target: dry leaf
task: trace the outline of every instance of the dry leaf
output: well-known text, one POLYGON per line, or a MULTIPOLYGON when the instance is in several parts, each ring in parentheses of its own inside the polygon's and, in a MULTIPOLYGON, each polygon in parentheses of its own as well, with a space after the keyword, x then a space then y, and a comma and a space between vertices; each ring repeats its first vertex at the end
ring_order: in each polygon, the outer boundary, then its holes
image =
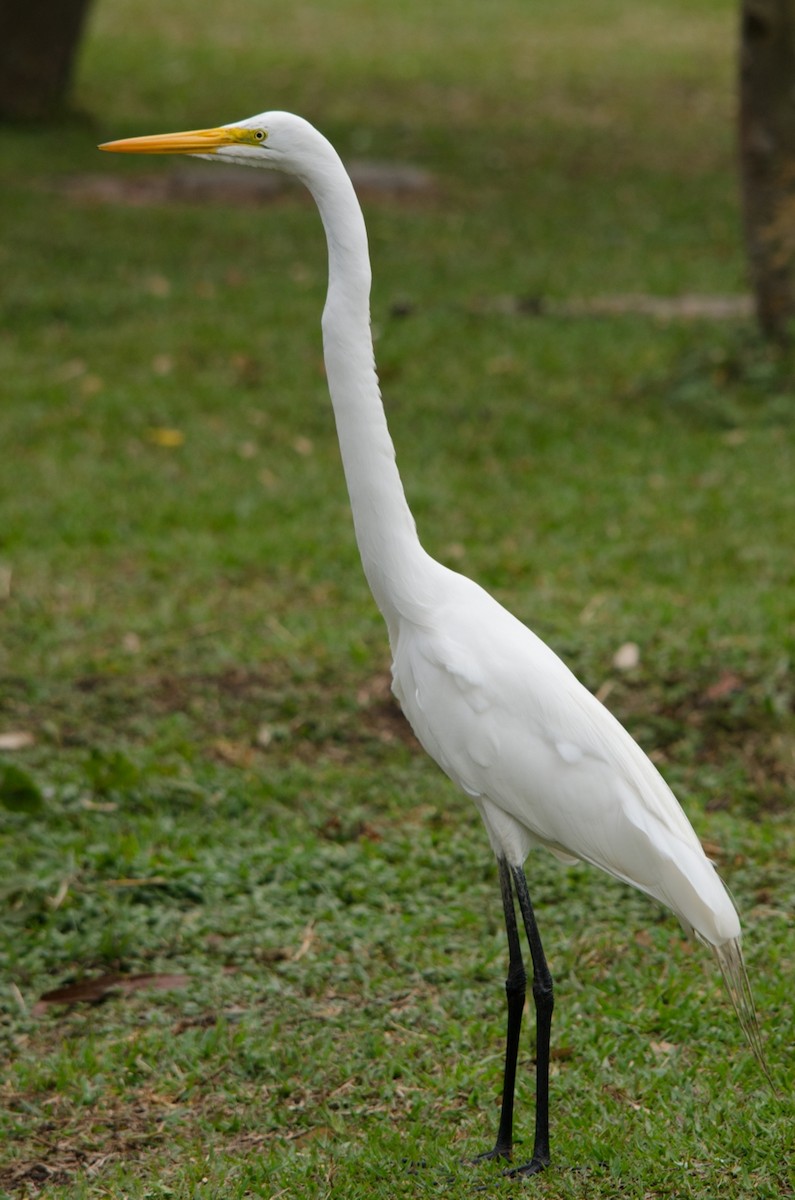
POLYGON ((279 962, 288 961, 292 960, 292 952, 288 949, 284 947, 266 947, 255 951, 255 957, 257 961, 268 964, 279 962))
POLYGON ((297 1145, 301 1145, 319 1138, 334 1138, 334 1131, 331 1126, 323 1125, 317 1125, 304 1132, 300 1132, 292 1135, 292 1141, 297 1145))
POLYGON ((613 657, 612 663, 615 669, 622 671, 630 670, 635 668, 639 665, 640 659, 640 650, 638 645, 633 642, 627 642, 620 646, 616 651, 613 657))
POLYGON ((88 811, 94 811, 98 812, 111 813, 116 811, 118 806, 115 802, 98 802, 86 797, 80 799, 80 807, 88 811))
POLYGON ((161 275, 152 275, 145 282, 145 289, 150 295, 158 297, 165 297, 169 295, 171 291, 171 283, 167 278, 161 275))
POLYGON ((40 997, 33 1009, 34 1015, 41 1015, 50 1004, 98 1003, 106 998, 113 992, 119 992, 126 995, 142 989, 172 990, 186 987, 190 981, 190 976, 183 974, 150 974, 124 975, 113 973, 50 990, 40 997))
POLYGON ((175 448, 183 445, 185 438, 184 434, 181 430, 165 427, 154 427, 147 431, 147 440, 151 443, 158 446, 166 448, 175 448))
POLYGON ((104 388, 104 382, 102 378, 93 374, 88 374, 83 377, 80 382, 79 389, 82 396, 89 398, 99 393, 104 388))
POLYGON ((741 677, 731 672, 726 672, 722 675, 704 691, 702 699, 709 702, 717 701, 735 692, 742 690, 743 684, 741 677))
POLYGON ((49 908, 53 911, 57 911, 62 905, 68 894, 70 879, 65 877, 61 882, 55 896, 46 898, 46 902, 49 908))
POLYGON ((0 751, 14 751, 27 748, 35 744, 35 738, 33 732, 20 730, 0 733, 0 751))
POLYGON ((244 767, 251 765, 254 754, 252 746, 246 742, 235 742, 228 739, 217 739, 213 744, 213 748, 218 756, 230 765, 244 767))
POLYGON ((605 604, 605 595, 598 594, 591 597, 579 614, 579 622, 586 624, 593 620, 598 611, 605 604))
POLYGON ((160 876, 154 876, 152 877, 125 877, 114 879, 107 879, 102 881, 102 886, 106 887, 121 888, 135 888, 149 886, 163 886, 167 885, 169 881, 166 877, 160 876))
POLYGON ((314 922, 310 922, 305 929, 301 945, 295 953, 291 955, 292 961, 297 962, 307 954, 311 948, 316 938, 314 922))
POLYGON ((616 681, 612 679, 606 679, 595 692, 595 696, 601 703, 605 702, 607 698, 614 689, 616 685, 616 681))

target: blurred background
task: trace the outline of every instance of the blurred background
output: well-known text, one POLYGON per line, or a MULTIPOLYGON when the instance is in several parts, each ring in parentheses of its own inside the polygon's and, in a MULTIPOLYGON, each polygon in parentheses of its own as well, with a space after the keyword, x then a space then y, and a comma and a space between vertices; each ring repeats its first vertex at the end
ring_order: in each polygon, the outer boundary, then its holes
MULTIPOLYGON (((10 1195, 97 1196, 225 1195, 420 1196, 446 1178, 448 1195, 470 1194, 462 1158, 487 1148, 499 1083, 504 948, 495 869, 476 816, 418 751, 389 696, 386 634, 361 576, 324 378, 319 329, 327 273, 322 229, 309 196, 269 175, 196 162, 102 157, 95 145, 110 138, 216 125, 278 107, 301 113, 333 140, 357 184, 371 238, 375 350, 400 468, 426 549, 484 584, 550 643, 631 729, 670 780, 738 901, 771 1064, 786 1097, 793 942, 793 374, 788 332, 788 225, 773 222, 757 133, 771 112, 738 69, 773 27, 725 0, 395 4, 97 0, 90 6, 7 7, 0 141, 0 857, 2 864, 6 1145, 0 1188, 10 1195), (49 92, 20 48, 33 22, 38 56, 56 45, 49 92), (760 177, 764 257, 740 195, 760 177), (383 1168, 406 1157, 429 1164, 420 1177, 383 1168)), ((566 872, 538 854, 528 868, 560 996, 553 1122, 556 1196, 665 1195, 682 1161, 692 1162, 702 1195, 786 1195, 786 1119, 758 1080, 709 963, 653 905, 583 868, 566 872)))

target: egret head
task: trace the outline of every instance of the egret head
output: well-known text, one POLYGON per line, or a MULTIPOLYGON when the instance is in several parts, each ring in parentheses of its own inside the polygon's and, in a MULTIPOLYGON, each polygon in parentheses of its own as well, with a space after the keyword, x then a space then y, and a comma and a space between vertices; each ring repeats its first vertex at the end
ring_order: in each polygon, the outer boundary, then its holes
POLYGON ((306 121, 292 114, 276 111, 261 114, 219 127, 183 132, 128 138, 102 144, 99 148, 108 152, 153 154, 181 154, 299 173, 311 153, 312 145, 319 140, 319 135, 306 121))

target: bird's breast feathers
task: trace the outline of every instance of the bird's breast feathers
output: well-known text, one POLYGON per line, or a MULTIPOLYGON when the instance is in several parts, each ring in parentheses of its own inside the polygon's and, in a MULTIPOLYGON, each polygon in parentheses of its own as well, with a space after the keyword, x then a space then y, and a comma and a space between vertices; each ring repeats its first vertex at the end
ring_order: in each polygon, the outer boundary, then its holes
POLYGON ((420 743, 449 777, 476 800, 483 813, 498 811, 540 843, 616 872, 616 856, 637 841, 639 858, 646 858, 648 845, 672 838, 698 844, 691 827, 658 771, 614 717, 581 684, 550 648, 478 586, 464 579, 425 623, 402 623, 394 648, 393 689, 420 743))

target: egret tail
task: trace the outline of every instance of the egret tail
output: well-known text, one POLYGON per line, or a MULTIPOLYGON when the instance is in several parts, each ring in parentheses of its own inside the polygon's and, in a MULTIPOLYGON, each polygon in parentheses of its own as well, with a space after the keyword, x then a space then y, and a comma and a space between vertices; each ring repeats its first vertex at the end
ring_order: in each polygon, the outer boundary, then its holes
POLYGON ((739 938, 711 947, 715 955, 732 1002, 744 1034, 768 1081, 773 1083, 764 1053, 757 1015, 739 938))

